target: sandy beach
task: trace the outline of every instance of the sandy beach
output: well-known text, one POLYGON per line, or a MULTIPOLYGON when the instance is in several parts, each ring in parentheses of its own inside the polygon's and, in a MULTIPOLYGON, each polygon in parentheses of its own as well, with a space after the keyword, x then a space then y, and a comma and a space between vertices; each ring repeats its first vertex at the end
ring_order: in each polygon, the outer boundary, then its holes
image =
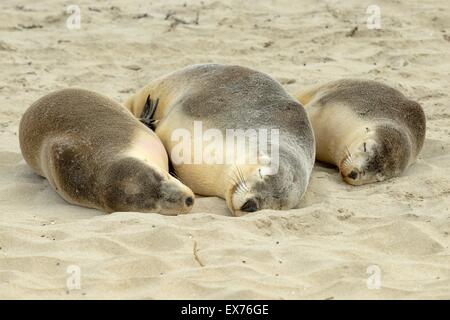
POLYGON ((56 1, 6 1, 1 1, 0 38, 0 233, 0 299, 397 299, 450 299, 450 5, 447 0, 407 1, 375 1, 380 10, 381 29, 369 29, 367 25, 369 1, 325 1, 305 0, 223 1, 95 1, 77 0, 81 19, 80 29, 67 28, 67 3, 56 1), (415 164, 402 176, 384 182, 357 187, 343 183, 336 168, 316 162, 308 190, 299 209, 284 211, 265 210, 238 218, 230 216, 224 200, 212 197, 197 198, 192 214, 172 217, 155 214, 121 213, 108 214, 68 204, 53 191, 46 180, 35 175, 22 158, 17 135, 20 117, 33 101, 54 90, 71 87, 94 90, 122 102, 132 93, 157 77, 190 64, 208 62, 238 64, 266 72, 282 83, 289 92, 314 84, 346 77, 378 80, 393 86, 422 105, 427 117, 427 134, 424 147, 415 164))

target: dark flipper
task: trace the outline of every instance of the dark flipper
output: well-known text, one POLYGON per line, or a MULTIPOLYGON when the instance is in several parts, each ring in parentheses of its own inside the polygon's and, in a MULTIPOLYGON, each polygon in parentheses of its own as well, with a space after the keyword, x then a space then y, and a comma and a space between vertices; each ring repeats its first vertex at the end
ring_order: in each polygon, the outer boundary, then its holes
POLYGON ((82 161, 83 155, 89 154, 92 151, 85 145, 68 140, 70 141, 59 141, 52 144, 48 154, 49 160, 52 165, 54 174, 54 178, 56 192, 60 194, 65 199, 70 202, 80 205, 86 205, 90 207, 99 207, 97 192, 96 193, 97 183, 94 167, 90 166, 88 161, 82 161))
POLYGON ((147 98, 143 111, 139 120, 152 130, 154 130, 156 125, 157 120, 154 120, 153 117, 156 111, 159 101, 157 98, 155 102, 150 98, 150 94, 147 98))

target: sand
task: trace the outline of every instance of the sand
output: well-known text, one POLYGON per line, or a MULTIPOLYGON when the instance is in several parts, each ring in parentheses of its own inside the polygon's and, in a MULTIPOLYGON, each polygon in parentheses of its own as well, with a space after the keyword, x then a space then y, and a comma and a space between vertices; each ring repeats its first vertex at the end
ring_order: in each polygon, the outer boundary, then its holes
POLYGON ((381 9, 381 30, 368 30, 366 9, 373 1, 258 1, 258 6, 252 1, 76 1, 81 9, 81 30, 67 30, 64 3, 57 1, 7 1, 1 1, 0 38, 0 231, 0 298, 67 299, 121 298, 178 299, 262 299, 413 299, 450 298, 450 153, 450 6, 447 0, 411 2, 406 0, 376 1, 381 9), (53 90, 69 87, 92 89, 123 102, 134 91, 156 77, 189 64, 203 62, 239 64, 267 72, 284 84, 290 92, 306 86, 343 77, 359 77, 386 82, 423 104, 428 120, 427 137, 418 161, 402 176, 382 183, 353 187, 342 182, 336 169, 316 163, 309 188, 300 209, 285 211, 262 211, 240 218, 230 217, 223 199, 198 198, 192 214, 168 218, 159 214, 116 213, 109 215, 65 203, 50 187, 47 181, 36 176, 21 158, 17 134, 20 116, 33 101, 53 90))

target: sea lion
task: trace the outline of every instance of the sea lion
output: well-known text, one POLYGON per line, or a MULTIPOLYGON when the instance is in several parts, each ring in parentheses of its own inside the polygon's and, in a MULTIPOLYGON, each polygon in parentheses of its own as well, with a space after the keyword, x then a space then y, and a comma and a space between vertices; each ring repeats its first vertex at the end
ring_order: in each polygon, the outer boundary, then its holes
POLYGON ((80 89, 66 89, 51 93, 34 102, 23 115, 19 128, 20 147, 25 160, 37 174, 46 178, 54 190, 69 203, 102 210, 108 213, 118 211, 158 212, 165 214, 187 213, 192 208, 194 196, 191 190, 168 173, 168 158, 165 150, 157 135, 141 123, 127 110, 117 102, 97 93, 80 89))
POLYGON ((379 82, 367 80, 349 79, 343 79, 321 85, 299 92, 296 96, 300 102, 304 105, 314 129, 317 150, 316 159, 339 166, 340 174, 347 183, 354 185, 360 185, 380 181, 400 175, 410 164, 414 162, 424 143, 426 127, 426 118, 423 109, 417 102, 410 100, 397 90, 379 82))
POLYGON ((284 210, 298 207, 307 187, 313 166, 315 154, 314 137, 310 123, 304 110, 294 98, 290 96, 278 82, 266 74, 242 66, 211 64, 200 64, 186 67, 155 80, 132 96, 125 102, 125 106, 137 117, 141 117, 149 105, 148 98, 158 104, 152 118, 156 133, 161 139, 172 161, 176 175, 197 194, 208 196, 217 196, 225 199, 230 211, 237 216, 264 209, 273 209, 284 210), (189 140, 180 148, 180 137, 187 135, 189 140), (238 150, 239 140, 247 143, 245 149, 238 150), (208 145, 199 152, 197 147, 209 141, 208 145), (194 160, 190 162, 185 153, 194 154, 194 160), (236 145, 229 141, 235 138, 236 145), (236 135, 228 141, 229 135, 236 135), (179 161, 179 156, 187 161, 179 161), (198 132, 204 133, 201 137, 198 132))

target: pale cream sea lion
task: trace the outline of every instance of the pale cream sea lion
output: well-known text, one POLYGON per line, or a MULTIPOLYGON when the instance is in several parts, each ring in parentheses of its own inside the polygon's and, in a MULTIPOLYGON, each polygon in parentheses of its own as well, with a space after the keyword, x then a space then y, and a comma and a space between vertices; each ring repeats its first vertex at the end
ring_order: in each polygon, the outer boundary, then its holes
POLYGON ((314 130, 317 151, 316 158, 321 161, 333 164, 339 167, 339 171, 346 182, 353 185, 360 185, 380 181, 400 175, 408 166, 414 162, 424 143, 426 127, 426 119, 423 109, 418 103, 407 98, 397 90, 381 83, 368 80, 344 79, 316 86, 310 89, 299 92, 296 96, 305 107, 314 130))
POLYGON ((266 209, 275 209, 284 210, 298 207, 307 187, 314 162, 315 152, 314 137, 310 123, 304 110, 283 88, 279 83, 266 74, 244 67, 213 64, 203 64, 190 66, 155 80, 127 100, 125 105, 137 117, 142 117, 150 107, 157 105, 151 121, 168 152, 178 177, 197 194, 208 196, 217 196, 225 199, 229 208, 233 214, 239 216, 246 213, 266 209), (232 131, 249 143, 247 148, 238 152, 234 146, 219 140, 218 136, 224 137, 232 131), (196 146, 207 143, 199 159, 194 159, 191 163, 176 161, 175 154, 189 153, 196 154, 196 146), (180 136, 186 133, 192 138, 185 146, 180 152, 180 136), (255 147, 255 140, 265 143, 267 150, 261 151, 261 146, 255 147), (199 126, 204 135, 200 137, 195 133, 199 126), (255 154, 257 159, 252 163, 252 159, 255 154), (209 158, 205 156, 207 152, 211 152, 209 158))
POLYGON ((123 211, 158 212, 165 214, 185 213, 191 210, 194 200, 192 191, 168 173, 168 158, 165 150, 157 135, 141 123, 127 110, 116 102, 102 95, 82 89, 67 89, 48 94, 31 105, 21 119, 19 130, 20 147, 25 160, 37 174, 47 178, 54 190, 69 203, 101 210, 107 212, 123 211))

